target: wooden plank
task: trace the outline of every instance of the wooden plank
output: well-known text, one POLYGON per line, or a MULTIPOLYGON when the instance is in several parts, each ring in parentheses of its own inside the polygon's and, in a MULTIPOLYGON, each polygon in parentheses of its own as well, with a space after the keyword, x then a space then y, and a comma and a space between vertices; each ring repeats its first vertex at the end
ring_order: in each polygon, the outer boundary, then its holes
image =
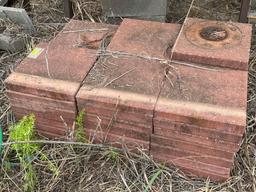
POLYGON ((73 15, 72 2, 69 0, 64 0, 63 4, 64 2, 64 13, 65 17, 72 18, 74 14, 73 15))
POLYGON ((243 23, 247 23, 248 21, 248 15, 250 8, 251 0, 242 0, 241 3, 241 8, 239 21, 243 23))

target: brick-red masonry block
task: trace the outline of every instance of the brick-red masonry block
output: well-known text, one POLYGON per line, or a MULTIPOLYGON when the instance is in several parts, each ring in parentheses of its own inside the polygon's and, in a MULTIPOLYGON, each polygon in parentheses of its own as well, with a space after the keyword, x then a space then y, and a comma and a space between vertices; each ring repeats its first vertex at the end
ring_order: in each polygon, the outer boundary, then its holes
MULTIPOLYGON (((248 70, 249 53, 250 49, 252 28, 251 25, 247 24, 236 23, 215 21, 211 21, 194 18, 188 18, 184 24, 182 32, 177 40, 176 45, 173 51, 173 59, 176 60, 195 63, 198 64, 198 63, 208 65, 231 68, 236 69, 244 70, 248 70), (213 26, 213 28, 217 27, 217 31, 223 35, 225 30, 227 30, 226 39, 219 41, 215 41, 203 39, 201 35, 204 28, 208 28, 210 30, 204 34, 211 33, 210 31, 213 26), (223 28, 222 32, 220 30, 223 28)), ((214 38, 214 30, 212 36, 214 38)))
MULTIPOLYGON (((166 123, 170 122, 175 123, 173 122, 183 123, 187 125, 191 125, 219 132, 240 136, 244 133, 244 129, 246 125, 247 93, 247 81, 248 75, 246 71, 242 71, 221 69, 217 71, 178 65, 173 64, 173 65, 179 73, 178 77, 171 75, 168 81, 167 78, 161 92, 160 97, 156 106, 155 115, 155 122, 162 127, 166 127, 166 123)), ((155 133, 157 134, 157 127, 155 133)))
POLYGON ((170 70, 169 76, 166 79, 162 88, 161 93, 156 105, 153 123, 154 125, 154 133, 151 139, 151 152, 155 159, 174 164, 182 168, 182 170, 216 180, 224 180, 228 178, 229 172, 232 164, 234 153, 238 151, 246 125, 247 91, 247 80, 248 76, 247 71, 243 71, 227 69, 220 69, 216 70, 173 64, 174 71, 170 70))
MULTIPOLYGON (((229 176, 230 170, 231 165, 232 167, 232 162, 225 159, 216 158, 215 155, 210 155, 202 154, 194 152, 184 151, 173 147, 169 145, 169 141, 163 145, 162 142, 164 142, 165 138, 157 136, 152 136, 152 140, 151 153, 153 155, 154 159, 168 165, 174 165, 178 167, 186 173, 208 178, 209 176, 213 180, 218 181, 222 181, 226 180, 229 176)), ((200 149, 201 146, 196 146, 200 149)), ((190 146, 189 143, 186 145, 190 146)))
MULTIPOLYGON (((220 157, 216 157, 215 153, 226 157, 224 150, 216 149, 212 145, 211 151, 202 144, 194 144, 187 142, 180 141, 177 139, 171 139, 159 136, 152 135, 152 139, 151 152, 155 160, 159 161, 168 165, 174 165, 178 167, 182 170, 187 173, 192 174, 203 177, 209 177, 213 180, 218 181, 222 181, 226 180, 229 176, 231 166, 233 165, 232 158, 230 159, 220 157), (207 153, 202 153, 202 151, 205 152, 207 153)), ((229 153, 230 157, 232 157, 233 153, 229 153)))
POLYGON ((150 21, 137 20, 131 19, 124 19, 117 31, 108 47, 108 50, 111 51, 125 52, 130 54, 139 55, 144 55, 152 57, 163 58, 167 53, 173 45, 180 30, 181 25, 177 24, 162 23, 150 21))
POLYGON ((17 67, 14 73, 9 76, 6 81, 7 93, 10 99, 11 105, 15 115, 19 120, 22 116, 34 113, 36 117, 37 130, 46 135, 56 137, 65 136, 68 128, 71 128, 75 119, 77 112, 75 97, 82 82, 91 68, 94 64, 97 58, 97 50, 105 39, 109 39, 115 33, 116 27, 111 25, 91 23, 82 21, 71 20, 57 36, 53 40, 48 43, 40 43, 37 47, 43 49, 42 53, 36 58, 25 58, 17 67))
POLYGON ((85 126, 88 131, 96 129, 101 125, 101 131, 102 135, 115 134, 119 136, 110 138, 114 139, 117 138, 122 138, 128 142, 125 143, 142 143, 147 149, 149 146, 150 135, 152 131, 152 123, 154 107, 163 82, 166 66, 153 60, 143 59, 136 57, 125 57, 118 55, 121 51, 129 55, 145 55, 149 57, 153 57, 164 58, 167 51, 169 51, 175 41, 181 26, 176 24, 166 24, 154 22, 138 20, 124 19, 106 50, 117 54, 110 58, 102 57, 97 63, 86 78, 84 85, 80 90, 77 96, 79 110, 85 109, 87 115, 85 121, 85 126))
POLYGON ((34 95, 41 97, 56 99, 66 101, 75 101, 75 95, 78 90, 80 86, 80 84, 76 82, 71 82, 62 80, 54 79, 47 78, 33 75, 30 75, 22 73, 13 72, 7 79, 5 82, 6 88, 8 90, 12 90, 21 93, 29 94, 34 95))
POLYGON ((85 109, 87 116, 85 120, 85 127, 88 129, 96 129, 90 125, 97 125, 97 119, 105 119, 106 121, 102 127, 107 126, 113 121, 113 129, 121 129, 116 133, 121 137, 127 137, 136 139, 140 136, 141 141, 149 143, 149 139, 152 129, 153 110, 162 85, 165 71, 165 66, 157 62, 137 58, 121 57, 115 58, 115 57, 106 58, 101 58, 95 65, 86 78, 84 85, 78 92, 77 99, 79 110, 85 109), (89 118, 90 116, 94 116, 94 120, 89 118), (129 130, 129 127, 133 127, 133 130, 129 130), (144 135, 143 137, 138 135, 144 135))
POLYGON ((45 49, 44 50, 37 59, 29 58, 25 58, 21 64, 19 64, 15 70, 16 72, 28 74, 35 75, 48 78, 68 81, 81 83, 85 77, 88 72, 95 62, 97 58, 97 49, 88 48, 88 43, 91 43, 83 39, 83 36, 94 36, 94 32, 95 33, 99 32, 102 36, 102 41, 107 34, 113 34, 117 27, 110 25, 102 24, 71 20, 57 36, 52 40, 48 43, 40 43, 37 47, 45 49), (103 35, 102 30, 106 32, 103 35))

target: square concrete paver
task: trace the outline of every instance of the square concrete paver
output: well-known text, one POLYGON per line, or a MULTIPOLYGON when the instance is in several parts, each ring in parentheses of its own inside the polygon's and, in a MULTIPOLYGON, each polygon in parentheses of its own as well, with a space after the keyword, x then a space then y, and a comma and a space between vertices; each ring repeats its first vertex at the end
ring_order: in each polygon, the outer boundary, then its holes
POLYGON ((170 50, 174 43, 181 27, 181 25, 177 24, 173 24, 148 21, 129 19, 124 19, 108 47, 108 51, 114 51, 125 52, 131 54, 148 56, 151 57, 164 58, 165 56, 170 50))
POLYGON ((181 65, 173 64, 174 69, 170 70, 162 90, 160 96, 156 109, 156 117, 161 116, 174 120, 176 115, 178 121, 186 123, 191 123, 195 125, 207 127, 228 133, 239 134, 243 133, 246 122, 247 96, 248 73, 244 71, 225 69, 211 70, 181 65), (165 111, 170 110, 170 116, 165 115, 165 111), (224 125, 219 128, 220 124, 224 125), (207 123, 202 122, 207 120, 207 123))
POLYGON ((252 28, 250 24, 245 24, 228 22, 212 21, 194 18, 188 18, 184 24, 182 31, 176 43, 173 54, 173 59, 175 60, 195 63, 220 67, 224 67, 243 70, 248 70, 249 53, 250 49, 252 28))
POLYGON ((78 106, 80 110, 84 109, 86 111, 85 126, 88 130, 96 130, 102 132, 110 142, 116 142, 108 138, 108 134, 114 134, 121 138, 128 145, 133 144, 135 139, 136 143, 143 146, 144 148, 149 149, 149 145, 150 135, 152 131, 152 126, 153 112, 156 101, 162 85, 165 71, 165 66, 157 62, 139 58, 123 57, 102 57, 95 65, 86 78, 83 86, 78 93, 77 98, 78 106), (134 139, 131 144, 129 139, 134 139), (130 138, 127 140, 124 138, 130 138))
POLYGON ((74 82, 81 82, 84 78, 97 59, 97 55, 96 55, 98 47, 94 48, 98 43, 103 41, 105 37, 114 33, 117 27, 110 25, 93 23, 73 20, 67 24, 61 32, 52 40, 48 43, 40 43, 36 48, 43 50, 37 54, 36 52, 25 59, 19 64, 15 70, 15 72, 23 73, 28 74, 54 79, 64 80, 74 82))
POLYGON ((81 21, 71 20, 57 36, 48 43, 40 43, 16 68, 14 73, 9 76, 6 81, 7 93, 10 99, 12 108, 17 118, 19 118, 30 113, 34 113, 36 117, 37 130, 41 133, 51 136, 65 136, 68 130, 72 128, 77 112, 76 102, 75 97, 79 89, 82 82, 98 58, 96 51, 106 44, 114 33, 116 29, 114 25, 99 24, 81 21))

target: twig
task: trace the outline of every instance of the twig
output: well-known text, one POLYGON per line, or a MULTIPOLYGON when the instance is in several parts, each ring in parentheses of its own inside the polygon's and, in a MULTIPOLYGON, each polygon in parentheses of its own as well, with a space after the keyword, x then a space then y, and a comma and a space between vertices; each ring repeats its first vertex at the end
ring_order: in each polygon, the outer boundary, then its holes
POLYGON ((87 32, 99 32, 106 31, 110 30, 106 28, 103 28, 99 29, 89 29, 75 30, 65 31, 61 32, 65 34, 66 33, 72 33, 87 32))
POLYGON ((113 124, 113 123, 116 119, 116 117, 119 111, 118 108, 120 100, 118 99, 116 103, 114 111, 110 120, 107 127, 107 132, 104 139, 104 142, 106 142, 108 134, 109 134, 111 127, 113 124))
POLYGON ((130 70, 115 78, 108 83, 103 86, 106 87, 108 86, 115 81, 121 78, 127 74, 135 70, 137 68, 134 68, 130 70))
POLYGON ((108 148, 107 146, 99 144, 91 144, 79 142, 65 141, 58 141, 42 140, 37 140, 33 141, 20 141, 10 142, 6 142, 1 145, 6 146, 17 144, 58 144, 73 145, 88 146, 93 147, 108 148))
POLYGON ((147 56, 148 55, 131 54, 126 52, 112 51, 103 50, 99 50, 98 52, 98 56, 111 56, 116 58, 121 57, 135 57, 147 60, 157 61, 161 63, 162 64, 168 65, 169 67, 173 68, 175 67, 171 64, 178 64, 186 66, 200 69, 204 70, 213 71, 219 71, 222 69, 212 68, 207 66, 204 67, 199 64, 193 63, 188 63, 175 60, 168 59, 164 59, 155 57, 147 56))
POLYGON ((45 54, 45 58, 47 71, 49 78, 52 78, 50 72, 49 67, 48 54, 49 48, 52 41, 50 41, 47 46, 45 54))

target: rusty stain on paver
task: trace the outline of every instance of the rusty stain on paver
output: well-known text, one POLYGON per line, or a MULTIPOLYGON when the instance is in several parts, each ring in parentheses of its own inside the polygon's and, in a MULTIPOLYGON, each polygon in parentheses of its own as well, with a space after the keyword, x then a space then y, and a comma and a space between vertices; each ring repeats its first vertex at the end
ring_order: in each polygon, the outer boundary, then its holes
POLYGON ((179 38, 177 41, 173 54, 173 59, 176 60, 215 66, 224 67, 242 70, 248 70, 249 53, 250 49, 252 28, 251 25, 247 24, 236 23, 215 21, 211 21, 194 18, 188 18, 184 24, 184 27, 179 38))

